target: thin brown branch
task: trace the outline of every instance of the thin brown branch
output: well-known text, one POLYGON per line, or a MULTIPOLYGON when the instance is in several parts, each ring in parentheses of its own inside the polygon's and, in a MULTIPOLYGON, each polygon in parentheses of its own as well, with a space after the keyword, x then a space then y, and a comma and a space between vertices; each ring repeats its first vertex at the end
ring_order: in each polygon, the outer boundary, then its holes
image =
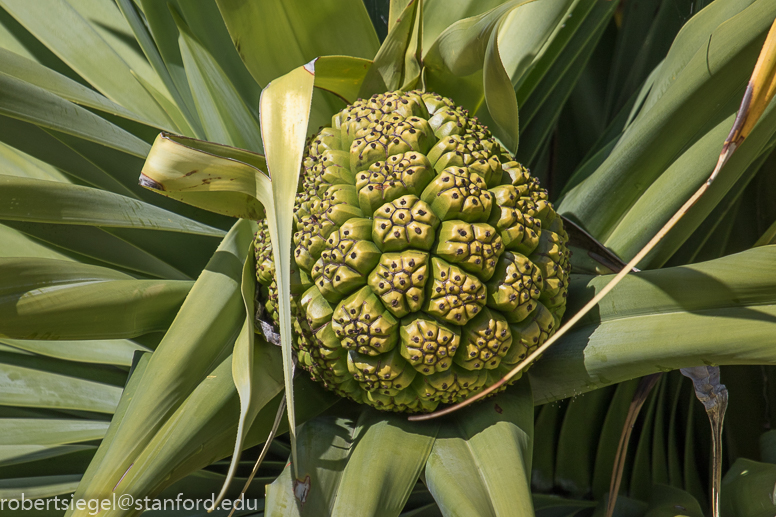
MULTIPOLYGON (((243 499, 258 470, 268 451, 271 443, 275 437, 286 407, 286 398, 284 393, 280 403, 273 426, 260 454, 254 465, 253 469, 244 486, 238 499, 239 500, 243 499)), ((233 505, 232 509, 228 516, 228 517, 232 517, 237 506, 233 505)), ((209 512, 213 510, 210 508, 209 512)))
POLYGON ((614 512, 618 495, 620 489, 623 472, 627 455, 627 451, 634 426, 640 412, 648 396, 663 374, 662 372, 642 377, 633 398, 624 424, 615 458, 610 486, 608 503, 605 517, 612 517, 614 512))

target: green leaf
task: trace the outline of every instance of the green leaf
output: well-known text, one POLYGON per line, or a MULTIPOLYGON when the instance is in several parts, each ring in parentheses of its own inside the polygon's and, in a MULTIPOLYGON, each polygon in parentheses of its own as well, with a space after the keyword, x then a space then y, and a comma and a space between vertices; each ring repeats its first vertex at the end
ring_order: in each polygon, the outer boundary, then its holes
POLYGON ((594 462, 596 458, 596 447, 599 442, 600 430, 603 426, 613 391, 612 387, 607 389, 599 389, 572 399, 569 403, 563 419, 556 453, 555 478, 555 484, 574 497, 584 497, 591 493, 594 470, 594 462))
POLYGON ((224 232, 141 201, 97 189, 42 180, 0 175, 0 220, 22 221, 55 224, 84 225, 102 227, 146 229, 171 231, 216 237, 222 237, 224 232))
POLYGON ((0 115, 0 139, 6 144, 52 167, 56 167, 79 183, 96 186, 104 190, 121 194, 129 197, 140 198, 132 190, 73 150, 55 137, 49 132, 31 123, 0 115))
MULTIPOLYGON (((648 505, 644 502, 633 498, 629 498, 622 496, 618 496, 614 512, 613 517, 643 517, 646 511, 648 505)), ((608 498, 599 501, 599 503, 590 517, 605 517, 608 503, 608 498)))
POLYGON ((687 21, 691 17, 704 6, 688 0, 675 0, 668 2, 646 2, 640 6, 629 5, 623 10, 622 27, 618 35, 617 49, 607 90, 606 113, 610 114, 621 108, 650 72, 653 67, 664 57, 677 33, 687 21), (644 11, 654 13, 654 17, 644 15, 644 11))
MULTIPOLYGON (((621 111, 627 100, 633 94, 632 90, 625 91, 625 83, 630 83, 629 77, 635 66, 642 48, 648 41, 649 33, 655 22, 655 15, 663 5, 668 6, 674 2, 663 2, 663 0, 643 0, 642 2, 625 5, 623 10, 614 50, 612 54, 611 70, 606 91, 604 114, 607 120, 611 120, 617 113, 621 111), (644 11, 651 13, 645 17, 644 11)), ((676 34, 669 35, 672 42, 676 34)), ((666 44, 664 40, 661 44, 666 44)), ((661 57, 665 56, 665 51, 661 57)))
POLYGON ((288 466, 281 475, 267 490, 266 515, 319 515, 318 510, 325 507, 330 515, 361 515, 394 516, 400 513, 417 481, 432 447, 439 423, 411 423, 399 414, 381 412, 361 406, 356 422, 330 417, 320 418, 303 426, 299 436, 296 469, 299 473, 299 482, 308 483, 310 492, 302 506, 294 494, 300 494, 295 487, 292 466, 288 466))
POLYGON ((557 442, 563 420, 563 415, 566 407, 565 402, 545 404, 539 408, 539 412, 535 419, 534 430, 534 439, 531 483, 533 488, 538 492, 550 492, 554 485, 554 472, 556 460, 557 442))
POLYGON ((144 166, 140 180, 140 184, 161 194, 198 207, 227 216, 256 220, 263 217, 265 204, 271 206, 271 182, 265 171, 268 165, 262 155, 238 149, 198 140, 170 135, 162 133, 157 138, 144 166))
POLYGON ((51 247, 44 245, 35 239, 5 225, 0 224, 0 241, 4 244, 0 249, 0 258, 31 257, 67 261, 73 261, 72 257, 62 254, 60 250, 56 250, 51 247))
MULTIPOLYGON (((446 0, 424 0, 423 36, 422 41, 422 47, 426 54, 438 37, 450 26, 463 19, 480 15, 505 3, 507 0, 460 0, 453 2, 446 0)), ((399 4, 403 3, 402 10, 406 5, 408 0, 397 0, 399 4)), ((391 15, 391 23, 395 23, 393 17, 391 15)))
MULTIPOLYGON (((158 496, 165 498, 171 495, 174 499, 180 491, 189 494, 201 494, 209 496, 223 484, 224 474, 202 469, 189 475, 162 491, 158 496)), ((258 503, 260 511, 265 488, 260 481, 251 486, 247 493, 245 502, 246 510, 237 510, 235 515, 248 515, 256 511, 255 505, 258 503)), ((209 514, 200 506, 199 512, 187 512, 182 508, 174 515, 182 517, 202 516, 213 515, 226 517, 229 512, 222 510, 209 514)), ((229 497, 238 495, 233 490, 229 497)), ((239 481, 244 482, 247 478, 241 477, 239 481)))
POLYGON ((108 422, 93 420, 59 419, 43 419, 1 418, 0 423, 4 438, 4 446, 13 446, 36 445, 40 446, 70 444, 102 439, 108 428, 108 422))
POLYGON ((44 460, 55 462, 63 462, 72 459, 62 457, 76 453, 96 450, 97 446, 93 445, 0 445, 0 468, 33 463, 44 460))
POLYGON ((63 374, 50 372, 29 367, 0 363, 0 405, 85 411, 112 414, 115 409, 121 395, 121 389, 115 386, 63 374))
MULTIPOLYGON (((115 410, 111 423, 95 454, 85 472, 73 496, 75 498, 81 497, 99 471, 103 459, 112 446, 122 420, 132 400, 140 385, 152 354, 140 352, 134 355, 133 365, 126 384, 115 410)), ((71 515, 73 511, 69 511, 65 515, 71 515)))
MULTIPOLYGON (((594 468, 592 480, 592 487, 593 497, 598 498, 609 492, 612 473, 619 442, 621 437, 631 403, 638 384, 638 380, 634 380, 618 384, 608 405, 606 416, 600 431, 594 463, 594 468)), ((627 486, 627 474, 624 473, 622 487, 627 486)), ((628 462, 626 462, 626 471, 628 462)))
POLYGON ((764 463, 776 464, 776 430, 769 430, 760 434, 758 441, 760 457, 764 463))
MULTIPOLYGON (((644 517, 673 517, 677 516, 686 517, 703 517, 704 514, 697 500, 690 494, 682 490, 665 485, 656 484, 652 486, 651 496, 649 500, 649 507, 644 517)), ((742 515, 738 513, 734 515, 742 515)))
POLYGON ((256 294, 256 279, 255 248, 252 242, 243 267, 241 283, 241 292, 245 308, 245 320, 235 343, 233 351, 231 367, 233 380, 240 399, 240 411, 234 450, 228 473, 214 507, 220 502, 236 473, 241 453, 248 430, 259 412, 276 393, 280 391, 280 384, 276 382, 269 390, 261 381, 268 376, 256 375, 254 368, 255 346, 254 325, 255 315, 254 298, 256 294))
POLYGON ((579 165, 565 183, 560 194, 561 201, 565 194, 593 174, 612 152, 617 145, 633 118, 637 115, 645 97, 649 92, 654 78, 660 67, 658 66, 644 84, 638 94, 632 96, 628 103, 616 116, 603 131, 584 157, 579 161, 579 165))
POLYGON ((403 76, 406 56, 410 48, 410 39, 416 22, 416 18, 419 14, 419 2, 409 2, 400 15, 396 24, 392 28, 378 51, 362 85, 358 97, 367 98, 372 95, 398 89, 403 83, 403 76))
POLYGON ((534 493, 532 496, 536 517, 573 517, 585 515, 585 509, 595 508, 596 504, 594 501, 584 501, 567 499, 557 495, 534 493))
POLYGON ((380 412, 370 408, 362 412, 356 423, 354 438, 355 445, 344 470, 332 511, 334 515, 347 515, 362 514, 380 516, 396 515, 404 506, 431 452, 438 429, 439 422, 409 423, 403 415, 380 412))
MULTIPOLYGON (((137 172, 142 166, 144 157, 130 156, 122 152, 101 144, 84 139, 62 132, 49 129, 43 129, 49 134, 97 167, 107 175, 133 190, 133 194, 142 197, 151 198, 155 201, 160 201, 163 207, 165 200, 161 200, 156 196, 152 196, 138 188, 135 183, 137 172)), ((151 141, 155 138, 158 132, 154 132, 151 141)))
POLYGON ((258 116, 258 103, 262 85, 257 83, 250 73, 234 45, 225 22, 216 1, 212 0, 174 0, 174 4, 191 31, 218 63, 245 103, 255 116, 258 116))
MULTIPOLYGON (((202 132, 195 115, 188 110, 188 104, 176 85, 143 19, 137 10, 137 6, 129 0, 118 0, 117 4, 132 30, 135 39, 166 89, 172 99, 164 95, 161 90, 140 76, 134 76, 154 98, 180 130, 189 136, 201 136, 202 132)), ((191 99, 189 91, 189 100, 191 99)))
POLYGON ((267 221, 273 246, 278 288, 280 327, 289 425, 292 443, 292 455, 295 462, 295 429, 294 400, 292 384, 293 373, 292 354, 292 333, 290 299, 291 273, 291 239, 293 231, 293 210, 306 138, 315 76, 314 62, 293 71, 274 81, 263 90, 260 103, 262 138, 267 154, 267 168, 271 177, 272 203, 263 203, 272 210, 267 210, 267 221))
POLYGON ((624 213, 638 201, 642 194, 676 159, 677 155, 700 138, 711 128, 735 110, 729 108, 721 113, 719 108, 740 99, 771 19, 776 15, 776 7, 766 2, 759 2, 746 9, 745 3, 724 0, 712 4, 690 20, 678 35, 639 114, 602 165, 583 182, 567 193, 559 207, 560 212, 578 219, 592 235, 604 242, 624 213))
POLYGON ((217 0, 218 6, 228 29, 235 47, 257 83, 265 87, 273 80, 320 56, 350 56, 367 59, 372 59, 378 51, 379 41, 361 0, 350 0, 315 2, 311 3, 303 0, 272 0, 259 3, 236 0, 217 0))
MULTIPOLYGON (((667 450, 667 445, 668 437, 665 431, 668 418, 670 418, 670 383, 664 378, 658 385, 655 415, 653 422, 653 439, 650 445, 651 479, 653 486, 657 484, 670 484, 667 450)), ((653 496, 656 492, 653 489, 653 496)))
POLYGON ((423 86, 423 82, 421 76, 423 72, 422 47, 422 36, 424 12, 424 3, 421 1, 418 6, 418 12, 404 58, 404 76, 401 89, 405 91, 418 88, 423 86))
POLYGON ((26 499, 39 499, 72 493, 78 485, 81 478, 81 475, 60 475, 25 478, 5 480, 0 480, 0 497, 6 500, 11 499, 15 499, 20 500, 23 493, 26 499))
POLYGON ((570 4, 570 0, 553 0, 549 2, 535 3, 514 0, 505 3, 483 14, 456 22, 439 35, 424 57, 426 85, 428 89, 453 98, 458 103, 473 113, 477 113, 483 102, 487 103, 489 115, 494 124, 490 129, 513 153, 517 147, 517 103, 511 81, 500 55, 499 39, 513 37, 507 29, 509 16, 515 21, 525 19, 531 28, 529 37, 509 41, 503 48, 508 49, 508 62, 516 77, 528 69, 531 61, 554 31, 558 23, 570 4))
POLYGON ((145 157, 149 149, 148 144, 122 129, 93 114, 87 110, 65 100, 43 89, 15 78, 4 73, 0 73, 0 88, 4 93, 0 100, 0 114, 4 115, 77 137, 95 142, 138 157, 145 157))
POLYGON ((57 260, 24 258, 20 259, 0 259, 0 318, 3 322, 0 336, 21 339, 78 339, 131 337, 167 328, 191 286, 191 282, 163 280, 134 280, 129 276, 110 269, 57 260))
POLYGON ((43 89, 73 103, 148 125, 154 124, 142 116, 128 110, 96 92, 69 78, 34 61, 4 49, 0 49, 0 64, 4 73, 15 78, 43 89))
POLYGON ((772 513, 774 505, 772 496, 774 484, 776 484, 776 465, 758 462, 743 458, 738 458, 725 475, 722 482, 721 505, 721 514, 725 516, 748 517, 763 517, 772 513))
MULTIPOLYGON (((231 373, 233 358, 230 356, 223 360, 194 390, 152 437, 139 453, 127 474, 113 489, 117 494, 141 494, 156 493, 190 472, 190 468, 180 466, 204 450, 204 456, 210 464, 234 447, 238 416, 240 412, 238 398, 231 373), (169 468, 175 464, 174 472, 169 468)), ((264 408, 282 389, 280 354, 276 347, 264 343, 257 346, 253 368, 256 374, 252 388, 255 407, 264 408)), ((228 476, 223 483, 225 487, 230 480, 228 476)), ((199 468, 205 465, 201 464, 194 467, 199 468)))
MULTIPOLYGON (((729 235, 735 220, 735 216, 742 200, 742 194, 761 168, 767 157, 764 152, 753 162, 717 204, 713 210, 684 241, 678 249, 665 264, 669 267, 711 259, 720 257, 727 242, 726 238, 714 238, 717 232, 721 232, 720 235, 729 235), (721 250, 716 252, 710 251, 715 247, 721 250)), ((684 237, 679 234, 670 237, 684 237)))
MULTIPOLYGON (((161 106, 170 118, 174 125, 178 133, 192 137, 204 138, 204 132, 195 116, 186 116, 179 107, 179 104, 174 103, 168 99, 144 80, 137 76, 138 80, 161 106), (189 119, 196 120, 194 123, 189 122, 189 119)), ((180 103, 184 102, 181 98, 180 103)))
POLYGON ((195 284, 172 325, 152 356, 143 374, 143 380, 138 386, 114 436, 99 462, 92 470, 90 482, 78 490, 85 497, 104 497, 110 493, 154 437, 197 386, 230 351, 244 318, 245 311, 240 294, 241 273, 252 237, 251 222, 239 221, 231 230, 195 284))
POLYGON ((200 42, 174 10, 173 16, 180 32, 179 42, 184 66, 193 96, 195 105, 207 137, 211 141, 256 152, 262 152, 262 146, 259 127, 255 118, 216 60, 200 42))
POLYGON ((219 241, 205 236, 198 236, 174 232, 166 232, 162 233, 150 230, 111 228, 104 231, 113 235, 137 248, 146 252, 163 261, 192 278, 198 277, 217 248, 219 241))
MULTIPOLYGON (((736 238, 733 234, 737 221, 745 212, 743 205, 746 200, 740 195, 732 204, 711 233, 703 246, 698 249, 698 258, 703 259, 712 259, 724 256, 731 243, 736 238)), ((697 262, 697 259, 692 262, 697 262)))
POLYGON ((682 383, 683 377, 679 377, 678 381, 670 384, 671 376, 669 375, 669 380, 670 394, 672 398, 671 403, 671 408, 668 431, 668 472, 670 485, 676 487, 682 487, 684 476, 681 462, 680 445, 680 422, 681 414, 680 405, 683 393, 682 388, 682 383))
POLYGON ((699 443, 696 426, 703 426, 705 429, 708 420, 702 418, 704 411, 698 411, 700 408, 695 397, 695 393, 691 392, 685 430, 685 437, 683 461, 684 484, 684 488, 698 500, 704 501, 708 500, 705 494, 706 489, 711 487, 703 480, 701 475, 698 470, 698 462, 696 449, 699 443))
POLYGON ((135 2, 141 9, 150 32, 162 58, 164 64, 181 99, 174 98, 181 110, 187 114, 187 119, 195 130, 195 134, 190 136, 198 136, 203 135, 200 122, 198 118, 191 91, 183 64, 179 43, 179 36, 177 27, 171 13, 171 6, 177 6, 177 2, 172 5, 170 1, 150 0, 142 0, 135 2))
POLYGON ((0 169, 6 175, 14 176, 25 178, 55 181, 63 183, 71 183, 71 179, 54 167, 14 148, 5 144, 0 143, 0 169))
POLYGON ((148 252, 100 228, 81 225, 69 225, 7 221, 7 225, 50 245, 56 249, 61 249, 73 253, 75 257, 86 262, 93 260, 102 266, 110 265, 152 277, 176 280, 192 280, 189 276, 148 252))
MULTIPOLYGON (((148 117, 158 126, 163 127, 169 124, 169 120, 155 101, 135 79, 130 72, 131 67, 85 18, 75 9, 63 0, 57 0, 49 3, 29 2, 22 0, 3 0, 1 3, 4 8, 51 50, 107 97, 130 110, 148 117), (82 52, 86 47, 90 52, 82 52)), ((89 13, 92 18, 97 13, 89 13)))
POLYGON ((86 22, 120 58, 132 72, 150 82, 156 89, 164 90, 164 84, 157 72, 150 63, 135 39, 132 29, 115 2, 107 3, 100 0, 65 0, 86 22))
POLYGON ((762 235, 758 240, 755 246, 759 246, 771 244, 776 244, 776 222, 775 220, 762 235))
POLYGON ((311 515, 324 508, 329 512, 333 506, 341 480, 343 471, 347 463, 353 444, 354 425, 350 419, 326 415, 311 420, 301 425, 297 440, 298 470, 307 479, 308 475, 311 488, 304 505, 299 505, 294 498, 293 482, 290 466, 284 469, 274 482, 266 486, 266 497, 265 514, 270 515, 311 515))
POLYGON ((315 79, 315 87, 332 93, 340 97, 350 105, 357 100, 361 86, 372 63, 365 59, 346 56, 325 56, 317 59, 315 63, 316 74, 315 79))
POLYGON ((424 59, 426 83, 427 89, 452 98, 460 105, 475 114, 484 99, 481 71, 484 65, 484 58, 491 33, 504 15, 519 5, 519 0, 511 0, 481 15, 460 20, 443 31, 426 52, 424 59))
POLYGON ((612 3, 584 2, 582 6, 573 11, 573 15, 566 25, 568 32, 564 28, 550 44, 550 48, 518 87, 518 103, 523 96, 528 98, 519 106, 522 125, 521 139, 523 144, 517 155, 518 160, 525 164, 535 164, 544 143, 555 127, 561 112, 569 96, 576 86, 616 7, 612 3), (593 7, 588 12, 583 9, 589 5, 593 7), (561 50, 555 47, 564 44, 561 50))
MULTIPOLYGON (((181 479, 185 480, 189 474, 209 465, 233 452, 239 414, 239 398, 231 373, 232 357, 227 357, 194 391, 157 434, 138 458, 118 490, 127 493, 157 493, 181 479), (175 471, 170 471, 170 464, 175 464, 175 471)), ((280 401, 283 383, 280 352, 278 348, 257 340, 254 368, 257 380, 253 387, 257 399, 265 399, 271 392, 278 393, 264 404, 249 431, 244 443, 246 448, 263 443, 273 425, 280 401)), ((315 416, 340 399, 305 376, 299 376, 295 381, 295 390, 302 395, 298 405, 300 422, 315 416)), ((221 479, 218 485, 205 495, 212 497, 216 488, 222 487, 225 479, 221 479)), ((256 479, 255 483, 269 483, 271 479, 256 479)), ((280 434, 288 429, 281 424, 280 434)))
MULTIPOLYGON (((626 277, 598 306, 596 314, 588 316, 529 370, 536 403, 544 403, 658 371, 665 371, 700 364, 769 364, 776 360, 770 341, 772 323, 776 320, 776 278, 772 266, 776 253, 776 246, 766 246, 700 264, 638 273, 626 277), (730 336, 749 344, 745 349, 730 346, 730 336), (674 346, 675 335, 682 335, 682 347, 674 346)), ((579 276, 571 282, 568 312, 573 313, 610 279, 605 276, 592 278, 579 276)))
MULTIPOLYGON (((402 14, 408 5, 415 0, 389 0, 387 20, 385 22, 388 33, 393 30, 396 24, 400 23, 402 14)), ((365 2, 374 26, 377 17, 384 13, 384 6, 378 6, 375 2, 370 6, 365 2)))
POLYGON ((59 340, 55 341, 37 340, 18 340, 2 338, 0 342, 13 347, 40 355, 71 361, 89 363, 106 364, 120 366, 131 366, 134 354, 139 351, 149 352, 148 348, 129 340, 96 340, 74 341, 59 340))
MULTIPOLYGON (((692 194, 694 190, 708 178, 716 165, 718 150, 734 122, 737 100, 727 105, 731 113, 688 148, 642 193, 640 197, 615 226, 604 244, 622 257, 631 257, 646 244, 649 237, 658 231, 692 194)), ((734 188, 735 184, 747 175, 750 180, 760 167, 751 167, 763 159, 773 149, 776 132, 776 109, 772 106, 765 111, 759 124, 732 156, 707 192, 675 227, 641 263, 639 268, 661 266, 701 224, 706 217, 715 211, 727 192, 734 188)))
POLYGON ((0 47, 32 60, 42 65, 84 85, 88 86, 88 83, 52 52, 8 13, 3 8, 0 12, 0 47))
POLYGON ((580 30, 580 26, 590 19, 591 11, 600 4, 590 0, 576 0, 569 7, 562 23, 556 27, 556 32, 533 60, 529 71, 513 79, 521 81, 516 86, 516 91, 518 102, 522 111, 527 100, 534 95, 543 96, 545 92, 537 87, 539 82, 551 80, 556 81, 562 77, 563 73, 553 73, 551 70, 569 59, 563 56, 579 51, 579 43, 575 44, 571 43, 575 37, 583 41, 591 36, 580 30))
POLYGON ((656 403, 657 399, 656 394, 654 389, 648 397, 641 433, 639 436, 633 460, 633 466, 630 478, 630 489, 628 493, 631 497, 642 500, 646 500, 650 499, 652 493, 651 466, 651 447, 653 439, 654 423, 656 403))
MULTIPOLYGON (((504 18, 502 18, 490 35, 485 55, 483 71, 483 85, 485 101, 490 115, 494 123, 490 128, 501 141, 504 146, 513 154, 517 151, 519 127, 518 108, 514 90, 500 54, 498 39, 504 25, 504 18)), ((531 22, 536 24, 535 17, 531 22)))
POLYGON ((533 438, 533 404, 529 380, 525 378, 494 399, 466 408, 454 421, 443 425, 429 455, 425 473, 426 483, 444 515, 471 515, 486 516, 531 515, 533 511, 530 486, 533 438))

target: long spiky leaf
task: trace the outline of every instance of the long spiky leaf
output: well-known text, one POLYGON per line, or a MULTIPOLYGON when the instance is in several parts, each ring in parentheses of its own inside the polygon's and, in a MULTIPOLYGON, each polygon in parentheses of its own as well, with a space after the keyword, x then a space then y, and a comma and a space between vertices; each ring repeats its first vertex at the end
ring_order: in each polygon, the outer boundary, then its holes
POLYGON ((315 74, 314 61, 271 82, 262 92, 260 104, 261 131, 266 153, 268 171, 272 179, 273 210, 267 210, 268 225, 273 246, 278 288, 280 325, 288 416, 292 450, 292 460, 296 470, 296 422, 294 410, 293 383, 293 361, 290 295, 291 271, 291 239, 293 228, 293 208, 307 133, 307 129, 311 106, 315 74))
POLYGON ((255 285, 254 244, 252 243, 243 266, 241 286, 241 292, 245 308, 245 320, 235 343, 232 360, 232 375, 240 400, 240 412, 234 450, 227 475, 220 492, 213 502, 211 510, 219 505, 225 496, 226 492, 235 476, 245 439, 249 428, 261 408, 256 403, 252 391, 252 379, 255 373, 253 368, 254 358, 254 301, 255 285))

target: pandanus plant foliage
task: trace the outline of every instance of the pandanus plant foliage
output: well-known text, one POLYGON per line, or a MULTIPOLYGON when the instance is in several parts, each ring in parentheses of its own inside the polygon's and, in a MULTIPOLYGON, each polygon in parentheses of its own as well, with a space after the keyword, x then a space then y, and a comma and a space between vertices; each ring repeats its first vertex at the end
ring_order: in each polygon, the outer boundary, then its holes
MULTIPOLYGON (((249 502, 234 515, 537 515, 544 516, 773 515, 776 439, 772 433, 776 323, 776 170, 776 112, 749 82, 776 13, 776 0, 533 0, 320 0, 0 0, 0 500, 85 500, 207 498, 221 516, 244 489, 249 502), (571 328, 561 326, 606 287, 670 220, 670 229, 620 282, 571 328), (491 395, 439 418, 407 419, 471 400, 492 387, 491 395), (715 404, 729 395, 724 437, 711 434, 702 399, 719 433, 723 415, 715 404), (741 116, 721 168, 708 182, 738 112, 741 116)), ((0 509, 0 514, 87 516, 93 508, 47 507, 0 509)), ((110 505, 101 516, 139 516, 146 507, 110 505)), ((157 515, 207 515, 199 508, 166 508, 157 515)))

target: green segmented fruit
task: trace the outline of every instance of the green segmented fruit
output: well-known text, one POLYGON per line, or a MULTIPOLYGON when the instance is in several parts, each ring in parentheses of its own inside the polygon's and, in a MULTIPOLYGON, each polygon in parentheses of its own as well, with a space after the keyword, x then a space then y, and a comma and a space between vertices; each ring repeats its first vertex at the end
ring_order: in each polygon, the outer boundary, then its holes
MULTIPOLYGON (((307 141, 294 213, 292 312, 294 317, 294 349, 300 364, 313 378, 340 395, 387 411, 430 412, 440 403, 457 403, 494 383, 556 331, 565 308, 570 267, 566 231, 538 181, 505 150, 477 120, 448 99, 432 93, 395 91, 359 100, 333 117, 332 127, 322 129, 307 141)), ((269 317, 277 319, 277 288, 274 282, 275 270, 266 226, 260 221, 256 241, 257 278, 269 317)))
POLYGON ((265 219, 258 221, 258 229, 254 241, 254 246, 257 276, 261 298, 264 302, 264 310, 269 317, 268 320, 272 322, 276 330, 278 329, 278 300, 277 285, 275 279, 275 266, 272 251, 272 245, 270 239, 269 232, 265 219))

